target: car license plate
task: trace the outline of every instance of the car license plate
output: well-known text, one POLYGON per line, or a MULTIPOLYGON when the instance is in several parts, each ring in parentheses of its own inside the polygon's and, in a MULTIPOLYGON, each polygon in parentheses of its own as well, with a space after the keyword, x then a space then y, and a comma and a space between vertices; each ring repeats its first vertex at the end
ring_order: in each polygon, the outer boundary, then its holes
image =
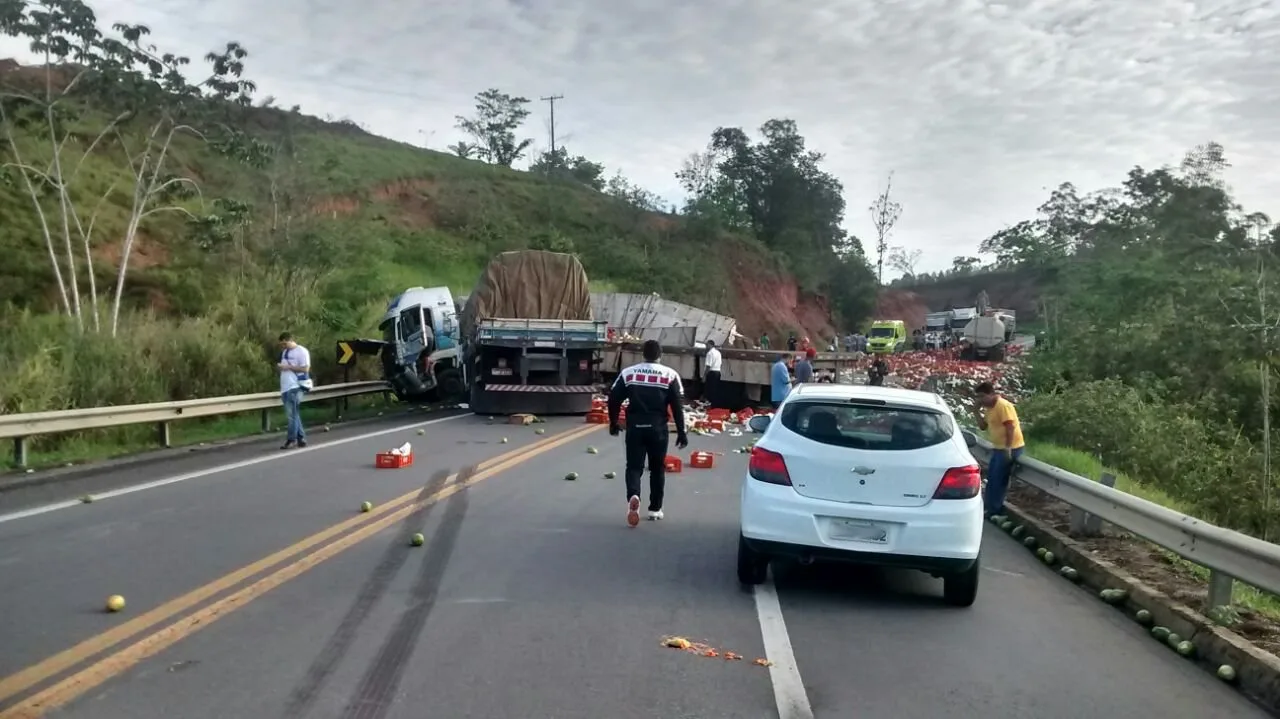
POLYGON ((832 519, 831 534, 832 538, 883 544, 887 542, 888 536, 888 528, 881 524, 869 521, 848 519, 832 519))
POLYGON ((509 368, 493 368, 490 373, 495 376, 510 376, 513 374, 513 370, 509 368))

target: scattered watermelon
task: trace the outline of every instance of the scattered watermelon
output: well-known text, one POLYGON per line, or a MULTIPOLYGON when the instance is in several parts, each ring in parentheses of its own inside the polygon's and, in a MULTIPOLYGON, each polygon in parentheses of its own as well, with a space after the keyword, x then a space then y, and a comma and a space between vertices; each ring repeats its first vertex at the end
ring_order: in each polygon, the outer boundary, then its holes
POLYGON ((604 473, 604 478, 609 479, 613 479, 617 477, 616 472, 612 471, 611 471, 604 473))
POLYGON ((1161 626, 1155 626, 1151 628, 1151 635, 1156 639, 1163 642, 1167 640, 1172 634, 1169 628, 1161 626))
POLYGON ((1065 578, 1073 582, 1079 582, 1079 574, 1077 570, 1069 566, 1063 566, 1060 570, 1060 574, 1065 578))
POLYGON ((1139 609, 1135 615, 1135 620, 1144 625, 1150 625, 1153 620, 1152 614, 1147 609, 1139 609))
POLYGON ((578 473, 574 472, 570 472, 565 475, 564 479, 570 481, 578 479, 578 473))
POLYGON ((1193 643, 1189 641, 1181 641, 1176 645, 1176 649, 1179 654, 1185 657, 1193 657, 1196 651, 1196 649, 1193 643))
POLYGON ((1043 559, 1044 555, 1049 552, 1045 547, 1041 547, 1036 550, 1036 554, 1039 558, 1043 559))
POLYGON ((1053 552, 1047 550, 1041 558, 1046 564, 1051 565, 1053 564, 1056 558, 1053 552))
POLYGON ((1099 594, 1100 598, 1104 601, 1110 604, 1120 604, 1127 596, 1127 591, 1122 589, 1104 589, 1099 594))
POLYGON ((1236 670, 1232 666, 1224 664, 1218 668, 1217 673, 1218 678, 1226 682, 1234 682, 1236 678, 1236 670))
POLYGON ((1012 521, 1006 520, 1001 523, 1001 528, 1006 531, 1010 531, 1014 527, 1014 523, 1012 521))
POLYGON ((1023 539, 1023 543, 1025 547, 1031 548, 1035 548, 1037 541, 1035 537, 1028 536, 1023 539))
POLYGON ((1171 632, 1164 641, 1171 647, 1176 649, 1179 644, 1183 641, 1182 637, 1176 633, 1171 632))
POLYGON ((1014 538, 1019 538, 1025 533, 1025 529, 1022 525, 1018 525, 1013 529, 1011 533, 1014 538))

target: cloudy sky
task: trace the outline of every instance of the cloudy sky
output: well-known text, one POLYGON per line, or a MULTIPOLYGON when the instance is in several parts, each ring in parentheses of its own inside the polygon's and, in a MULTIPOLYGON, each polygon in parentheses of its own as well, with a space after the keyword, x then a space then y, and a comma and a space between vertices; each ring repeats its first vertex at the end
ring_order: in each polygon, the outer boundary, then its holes
MULTIPOLYGON (((674 202, 682 195, 673 174, 685 156, 702 148, 717 125, 755 128, 771 117, 791 117, 846 187, 849 230, 867 240, 873 233, 866 208, 891 170, 904 212, 892 242, 923 251, 922 269, 940 269, 1005 225, 1029 217, 1054 185, 1069 180, 1086 190, 1115 185, 1130 166, 1176 163, 1186 149, 1211 139, 1223 143, 1234 166, 1227 179, 1248 209, 1280 214, 1280 0, 729 0, 618 2, 579 0, 473 0, 459 3, 319 0, 102 0, 90 3, 106 26, 119 21, 147 23, 160 47, 197 58, 229 39, 243 42, 252 54, 248 71, 263 93, 314 115, 352 118, 375 133, 438 149, 460 139, 453 117, 470 112, 474 93, 489 87, 532 98, 563 93, 557 105, 557 135, 572 152, 587 155, 674 202)), ((547 147, 546 103, 535 102, 527 131, 541 149, 547 147)), ((21 44, 0 38, 0 57, 22 55, 21 44)))

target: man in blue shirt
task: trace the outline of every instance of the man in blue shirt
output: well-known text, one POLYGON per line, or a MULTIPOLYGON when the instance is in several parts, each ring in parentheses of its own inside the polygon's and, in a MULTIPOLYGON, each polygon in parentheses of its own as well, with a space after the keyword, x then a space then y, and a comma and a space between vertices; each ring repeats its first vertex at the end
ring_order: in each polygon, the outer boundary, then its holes
POLYGON ((786 363, 787 355, 779 355, 771 370, 771 403, 775 410, 789 393, 791 385, 791 379, 786 363))

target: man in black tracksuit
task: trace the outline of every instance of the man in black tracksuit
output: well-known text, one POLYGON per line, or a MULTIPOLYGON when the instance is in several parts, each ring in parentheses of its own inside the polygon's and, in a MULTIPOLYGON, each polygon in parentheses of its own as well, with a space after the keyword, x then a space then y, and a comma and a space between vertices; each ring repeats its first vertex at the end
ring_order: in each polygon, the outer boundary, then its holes
POLYGON ((668 449, 668 407, 677 428, 676 447, 682 449, 688 446, 682 397, 682 385, 677 371, 659 363, 662 348, 656 340, 648 340, 643 345, 644 362, 628 367, 621 372, 610 390, 608 402, 610 434, 616 436, 620 433, 619 416, 624 400, 629 400, 625 441, 626 453, 625 480, 628 506, 627 521, 632 528, 638 525, 642 474, 647 460, 650 474, 650 497, 648 516, 650 520, 662 520, 665 479, 665 460, 668 449))

